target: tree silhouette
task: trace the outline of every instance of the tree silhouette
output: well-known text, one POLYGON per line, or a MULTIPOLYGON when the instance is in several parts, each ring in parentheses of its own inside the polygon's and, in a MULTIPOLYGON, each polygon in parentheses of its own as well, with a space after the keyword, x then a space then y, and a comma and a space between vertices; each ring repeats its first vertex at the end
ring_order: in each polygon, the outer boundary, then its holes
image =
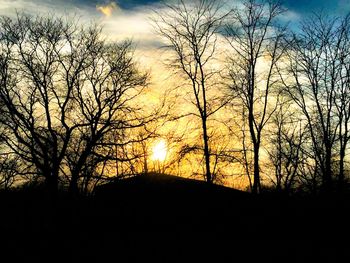
POLYGON ((304 20, 301 29, 301 33, 295 34, 288 52, 289 62, 288 70, 288 75, 284 74, 284 82, 290 97, 294 100, 295 104, 299 107, 307 125, 311 140, 312 149, 315 161, 319 167, 319 171, 322 178, 323 191, 329 191, 332 187, 335 171, 335 156, 339 156, 339 180, 344 181, 344 161, 348 143, 349 101, 348 91, 349 87, 349 69, 348 65, 349 57, 349 15, 342 19, 338 18, 330 18, 322 14, 318 14, 304 20), (339 151, 336 150, 336 146, 339 142, 339 151))
POLYGON ((213 68, 210 64, 214 61, 217 48, 217 34, 227 14, 222 10, 222 6, 215 1, 200 0, 190 3, 180 0, 173 4, 164 4, 164 8, 168 11, 160 12, 156 12, 157 17, 153 20, 157 33, 165 39, 167 43, 167 47, 173 51, 173 56, 170 62, 171 67, 177 70, 180 75, 187 81, 188 88, 192 90, 193 100, 190 101, 195 107, 197 111, 194 115, 200 118, 201 122, 205 168, 205 177, 207 182, 211 183, 213 179, 211 172, 211 156, 208 131, 208 119, 220 109, 222 108, 225 103, 221 103, 217 106, 217 99, 209 97, 209 91, 215 83, 213 82, 218 73, 217 69, 213 68))
POLYGON ((293 111, 292 102, 285 99, 280 101, 276 111, 272 117, 269 129, 270 129, 267 150, 269 158, 272 164, 273 168, 270 176, 278 192, 283 191, 287 193, 291 193, 293 189, 297 188, 300 184, 300 179, 302 171, 301 167, 305 161, 303 157, 303 153, 306 139, 306 131, 302 120, 301 120, 298 112, 293 111))
MULTIPOLYGON (((252 192, 257 194, 260 190, 260 150, 263 136, 262 133, 277 106, 272 105, 272 109, 269 109, 270 101, 273 92, 277 89, 278 81, 276 66, 283 54, 285 49, 283 42, 283 37, 285 33, 285 28, 281 28, 275 23, 277 19, 284 11, 280 3, 274 1, 270 1, 266 4, 253 0, 243 1, 243 7, 236 8, 232 16, 231 22, 226 28, 226 37, 233 51, 229 63, 229 80, 231 81, 229 87, 234 95, 238 96, 241 105, 247 122, 251 141, 253 145, 253 180, 252 192), (260 73, 259 66, 263 64, 266 65, 266 73, 260 73)), ((246 165, 249 165, 247 161, 245 157, 246 165)))
POLYGON ((133 63, 131 42, 109 44, 101 37, 101 30, 98 26, 80 27, 76 21, 69 21, 62 18, 32 17, 19 13, 16 18, 1 17, 0 24, 1 31, 0 42, 0 100, 3 105, 1 123, 5 131, 2 136, 6 146, 22 159, 28 168, 34 168, 39 176, 43 176, 51 193, 56 193, 59 181, 63 178, 68 178, 70 192, 78 193, 78 183, 87 164, 96 159, 96 155, 102 151, 105 138, 114 131, 141 126, 144 120, 136 113, 136 109, 130 102, 138 95, 146 84, 147 74, 140 74, 133 63))

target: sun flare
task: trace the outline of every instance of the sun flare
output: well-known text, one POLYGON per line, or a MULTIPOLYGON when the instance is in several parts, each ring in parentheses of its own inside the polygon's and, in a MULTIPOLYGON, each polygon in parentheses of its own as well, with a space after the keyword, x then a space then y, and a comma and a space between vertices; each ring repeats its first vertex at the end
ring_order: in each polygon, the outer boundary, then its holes
POLYGON ((163 140, 159 140, 161 141, 156 142, 153 147, 152 150, 152 160, 156 161, 160 161, 162 162, 166 159, 167 153, 167 146, 165 141, 163 140))

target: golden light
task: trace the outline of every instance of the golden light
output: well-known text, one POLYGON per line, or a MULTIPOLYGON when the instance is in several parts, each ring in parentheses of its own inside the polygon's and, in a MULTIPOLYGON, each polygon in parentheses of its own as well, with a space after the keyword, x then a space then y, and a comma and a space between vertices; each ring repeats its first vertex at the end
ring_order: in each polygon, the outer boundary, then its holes
POLYGON ((163 140, 159 140, 161 141, 156 142, 153 147, 152 150, 152 160, 156 161, 160 161, 162 162, 166 159, 167 153, 167 146, 165 141, 163 140))

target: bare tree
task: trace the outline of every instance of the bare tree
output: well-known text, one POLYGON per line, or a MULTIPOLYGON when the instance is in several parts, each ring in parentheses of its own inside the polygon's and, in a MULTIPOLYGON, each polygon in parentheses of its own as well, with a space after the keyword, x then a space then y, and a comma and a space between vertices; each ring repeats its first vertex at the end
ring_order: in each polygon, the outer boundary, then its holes
POLYGON ((19 14, 14 18, 1 17, 0 24, 1 29, 0 42, 0 99, 3 106, 1 122, 5 130, 2 137, 7 147, 20 157, 22 161, 35 169, 39 176, 44 177, 51 193, 56 193, 60 177, 69 178, 69 189, 75 194, 78 190, 78 183, 87 162, 92 155, 99 152, 106 136, 113 131, 143 125, 140 116, 130 103, 140 92, 146 84, 147 74, 140 74, 137 70, 132 58, 131 43, 109 44, 101 37, 101 29, 96 26, 81 28, 78 24, 61 18, 35 17, 19 14))
POLYGON ((211 183, 213 179, 210 166, 211 162, 210 139, 208 133, 208 119, 220 109, 222 108, 225 103, 216 103, 220 100, 214 96, 210 97, 209 90, 213 88, 218 71, 210 64, 214 61, 217 48, 217 34, 227 13, 223 12, 222 6, 215 1, 211 0, 198 0, 188 3, 182 0, 178 0, 175 4, 164 4, 164 9, 160 12, 156 12, 157 17, 153 20, 157 33, 167 41, 167 47, 173 51, 174 56, 170 63, 186 81, 193 97, 192 103, 195 107, 197 111, 194 115, 200 118, 201 122, 205 170, 205 178, 207 182, 211 183))
POLYGON ((2 153, 0 156, 0 187, 4 189, 4 190, 8 190, 15 183, 18 178, 20 174, 19 169, 19 158, 16 156, 10 153, 2 153))
MULTIPOLYGON (((285 28, 281 28, 276 24, 276 20, 284 11, 280 3, 275 1, 269 1, 265 4, 255 0, 248 0, 243 2, 243 6, 237 7, 234 12, 230 23, 226 28, 226 35, 233 52, 229 62, 229 87, 233 94, 237 95, 239 100, 239 105, 243 105, 244 121, 246 119, 251 142, 253 147, 252 151, 253 155, 253 180, 252 192, 257 194, 260 190, 260 167, 259 163, 262 138, 262 133, 266 125, 273 114, 276 107, 276 99, 270 99, 273 95, 274 91, 278 88, 278 80, 276 66, 285 51, 285 46, 283 43, 283 37, 285 33, 285 28)), ((247 150, 244 146, 245 162, 248 170, 250 165, 246 157, 247 150)), ((244 145, 248 145, 246 138, 244 138, 244 145)))
POLYGON ((344 160, 348 142, 349 102, 348 90, 349 90, 349 24, 349 15, 343 19, 337 18, 330 18, 321 14, 319 15, 313 15, 310 19, 303 21, 299 35, 294 36, 291 47, 289 51, 289 73, 292 77, 292 80, 285 76, 284 81, 290 96, 301 110, 307 124, 310 135, 316 162, 319 166, 320 173, 322 177, 323 190, 328 191, 332 188, 332 183, 335 171, 335 159, 338 155, 340 159, 340 165, 339 178, 344 179, 344 160), (335 151, 338 140, 340 145, 340 152, 335 151))
POLYGON ((287 101, 281 101, 275 113, 272 118, 270 127, 269 128, 271 131, 268 139, 269 143, 268 152, 269 158, 273 166, 274 170, 273 182, 278 192, 283 191, 290 193, 293 188, 297 187, 300 180, 301 168, 303 164, 303 150, 306 134, 303 121, 300 118, 298 111, 293 110, 292 103, 287 101))
POLYGON ((336 88, 336 95, 334 98, 339 124, 338 134, 339 148, 339 168, 338 181, 341 189, 345 181, 345 159, 350 137, 349 129, 350 113, 350 16, 349 14, 339 21, 339 25, 335 36, 336 44, 333 44, 333 51, 332 55, 334 62, 334 72, 331 74, 337 79, 336 88))

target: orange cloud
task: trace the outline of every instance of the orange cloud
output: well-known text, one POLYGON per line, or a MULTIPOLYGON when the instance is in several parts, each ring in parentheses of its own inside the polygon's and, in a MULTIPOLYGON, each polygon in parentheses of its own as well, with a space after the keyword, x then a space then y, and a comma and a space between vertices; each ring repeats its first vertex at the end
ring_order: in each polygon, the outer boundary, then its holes
POLYGON ((113 13, 115 10, 119 10, 120 9, 118 5, 117 6, 116 2, 111 2, 105 5, 98 5, 97 4, 96 9, 99 11, 107 17, 110 17, 113 13))

